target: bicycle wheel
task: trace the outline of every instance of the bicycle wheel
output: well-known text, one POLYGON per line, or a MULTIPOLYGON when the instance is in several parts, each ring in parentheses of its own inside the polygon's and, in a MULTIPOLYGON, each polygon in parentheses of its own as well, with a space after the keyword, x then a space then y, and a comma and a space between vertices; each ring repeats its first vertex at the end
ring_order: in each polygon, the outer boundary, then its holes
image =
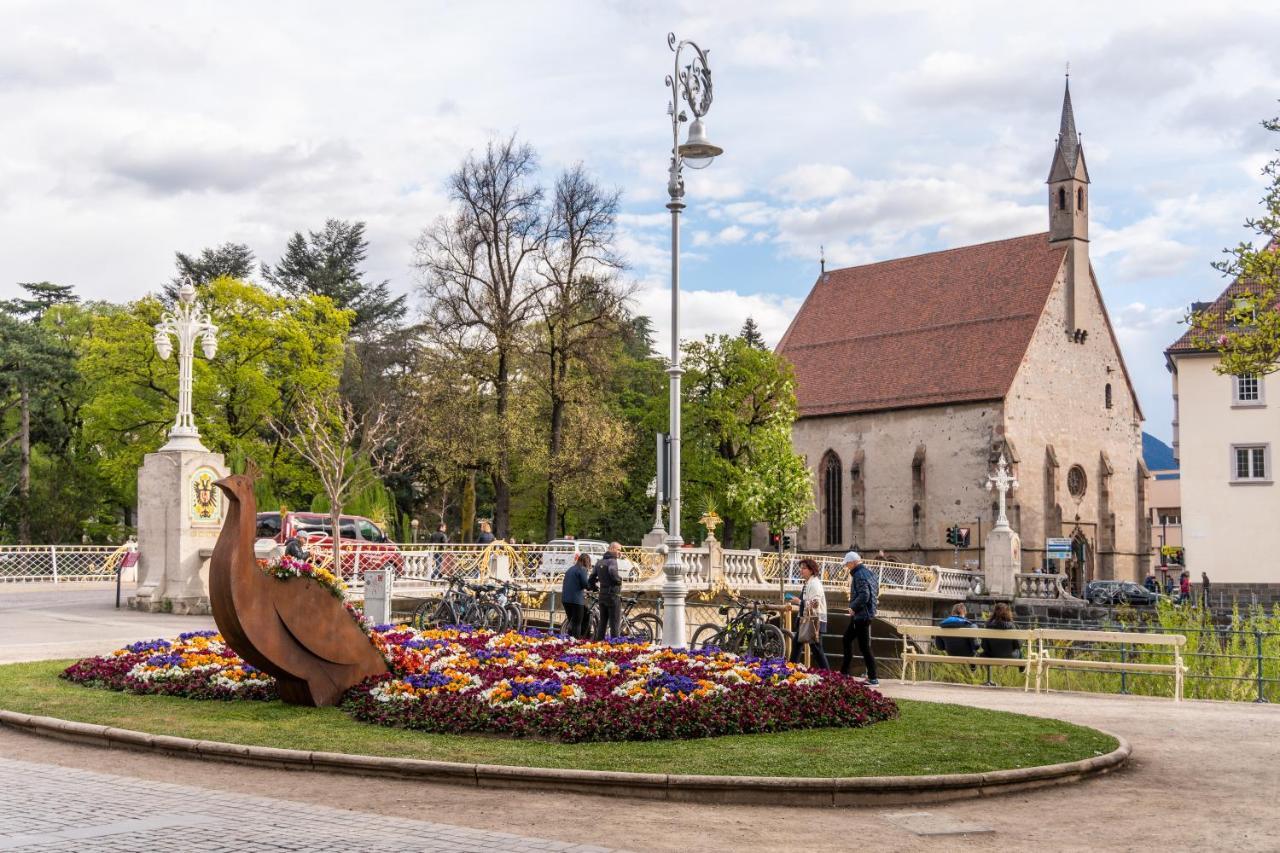
POLYGON ((505 619, 504 622, 504 630, 523 631, 526 624, 526 618, 524 610, 518 603, 512 602, 508 602, 504 608, 505 619))
POLYGON ((716 648, 723 648, 721 644, 724 640, 721 627, 713 623, 707 623, 696 628, 690 642, 690 649, 701 650, 709 647, 716 648))
POLYGON ((469 613, 468 623, 478 630, 487 630, 497 632, 503 631, 506 618, 506 614, 503 608, 492 602, 482 602, 476 604, 469 613))
POLYGON ((642 613, 628 619, 624 627, 624 634, 644 643, 652 643, 660 640, 662 631, 661 624, 656 615, 648 613, 642 613))
POLYGON ((420 630, 448 625, 456 624, 460 621, 452 603, 443 599, 438 601, 427 601, 420 605, 414 616, 414 625, 420 630))
POLYGON ((785 658, 785 636, 779 627, 769 623, 763 623, 752 633, 750 645, 750 653, 756 657, 765 658, 785 658))

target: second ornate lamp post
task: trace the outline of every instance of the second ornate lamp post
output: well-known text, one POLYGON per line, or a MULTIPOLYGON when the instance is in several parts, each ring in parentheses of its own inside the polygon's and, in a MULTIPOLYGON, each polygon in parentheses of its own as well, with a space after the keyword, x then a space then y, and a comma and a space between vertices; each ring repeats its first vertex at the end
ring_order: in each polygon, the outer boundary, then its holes
POLYGON ((707 52, 689 40, 678 41, 673 33, 668 33, 668 46, 675 53, 673 74, 665 78, 672 95, 668 110, 672 124, 672 144, 668 186, 669 200, 667 207, 671 212, 671 273, 672 307, 669 411, 670 454, 669 521, 662 593, 664 605, 662 643, 670 648, 686 646, 685 609, 687 592, 680 552, 683 542, 680 531, 681 521, 680 451, 681 443, 681 366, 679 320, 679 216, 685 206, 682 167, 705 168, 724 150, 708 141, 703 118, 712 104, 712 85, 707 52), (680 143, 680 124, 689 120, 685 105, 693 115, 686 142, 680 143))
POLYGON ((172 352, 171 335, 178 339, 179 371, 179 395, 177 416, 166 443, 160 450, 189 450, 208 452, 200 440, 192 411, 193 362, 196 339, 200 338, 203 353, 208 360, 216 355, 218 329, 195 302, 196 290, 191 281, 187 280, 178 292, 178 301, 171 310, 164 313, 160 322, 155 327, 154 343, 161 358, 167 360, 172 352))

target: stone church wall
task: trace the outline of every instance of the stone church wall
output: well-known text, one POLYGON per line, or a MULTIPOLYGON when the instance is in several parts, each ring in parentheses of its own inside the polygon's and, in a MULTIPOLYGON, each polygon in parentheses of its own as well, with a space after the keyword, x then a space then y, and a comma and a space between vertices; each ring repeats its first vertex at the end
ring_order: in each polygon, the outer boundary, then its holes
POLYGON ((992 441, 997 440, 1003 416, 1000 401, 981 403, 801 419, 793 427, 794 449, 805 456, 813 473, 817 510, 800 530, 798 548, 810 552, 842 552, 855 545, 871 556, 880 550, 897 556, 950 567, 954 552, 945 542, 945 528, 952 522, 973 528, 971 551, 960 558, 977 560, 977 515, 983 515, 983 531, 991 529, 990 498, 984 487, 992 441), (838 455, 841 469, 841 535, 838 542, 825 542, 826 523, 821 464, 829 450, 838 455))
POLYGON ((1065 282, 1060 273, 1006 401, 1006 435, 1018 458, 1015 470, 1021 485, 1016 495, 1025 569, 1043 563, 1045 536, 1071 536, 1078 526, 1093 550, 1093 577, 1141 580, 1149 559, 1149 534, 1145 521, 1145 470, 1141 466, 1141 422, 1115 343, 1110 335, 1100 295, 1094 282, 1089 299, 1077 301, 1085 316, 1076 318, 1076 325, 1089 333, 1083 343, 1076 343, 1066 331, 1065 282), (1085 490, 1078 498, 1067 487, 1073 465, 1083 469, 1085 490), (1056 470, 1047 459, 1056 459, 1056 470))

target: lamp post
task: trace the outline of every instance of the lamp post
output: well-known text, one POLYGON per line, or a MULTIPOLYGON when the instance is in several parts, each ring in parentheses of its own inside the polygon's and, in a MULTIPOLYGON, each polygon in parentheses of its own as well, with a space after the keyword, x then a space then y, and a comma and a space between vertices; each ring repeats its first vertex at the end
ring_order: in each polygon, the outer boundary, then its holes
POLYGON ((195 341, 199 337, 204 358, 213 359, 217 349, 217 328, 195 302, 196 290, 189 277, 178 292, 178 301, 171 311, 166 311, 155 328, 154 343, 161 358, 166 361, 172 352, 171 334, 178 339, 179 371, 179 394, 177 415, 168 441, 160 450, 186 450, 207 452, 200 439, 192 414, 192 373, 195 341))
POLYGON ((672 142, 668 185, 669 201, 666 208, 671 211, 671 341, 669 411, 670 459, 669 520, 662 591, 664 605, 662 645, 673 647, 686 646, 685 607, 687 593, 680 553, 683 542, 681 534, 681 368, 679 322, 679 215, 685 207, 682 171, 685 164, 692 168, 706 168, 723 150, 708 141, 703 118, 712 104, 712 85, 707 52, 689 40, 677 40, 673 32, 666 39, 675 56, 673 74, 666 77, 666 85, 672 90, 667 112, 671 118, 672 142), (689 120, 685 106, 693 115, 686 142, 680 143, 680 124, 689 120))

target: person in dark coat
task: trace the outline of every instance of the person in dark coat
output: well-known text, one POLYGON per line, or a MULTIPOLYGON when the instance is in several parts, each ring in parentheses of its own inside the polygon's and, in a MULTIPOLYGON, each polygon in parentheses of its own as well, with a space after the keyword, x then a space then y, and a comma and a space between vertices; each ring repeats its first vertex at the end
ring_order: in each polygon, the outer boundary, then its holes
POLYGON ((299 530, 295 530, 293 534, 287 541, 285 547, 285 554, 290 557, 299 560, 305 561, 309 560, 309 556, 305 546, 305 534, 299 530))
POLYGON ((594 639, 601 640, 608 636, 615 637, 621 635, 621 598, 622 582, 618 560, 621 548, 620 543, 612 542, 604 556, 595 564, 589 579, 589 588, 599 591, 598 605, 599 611, 599 622, 596 628, 594 639))
MULTIPOLYGON (((982 640, 983 656, 994 658, 1018 658, 1022 657, 1021 641, 1017 639, 988 638, 982 640)), ((1013 621, 1011 610, 1007 603, 999 602, 994 607, 991 616, 984 627, 994 630, 1014 630, 1016 626, 1013 621)))
POLYGON ((878 581, 876 575, 869 570, 857 551, 849 551, 843 559, 850 575, 849 623, 842 638, 842 657, 841 674, 848 675, 850 670, 853 644, 856 639, 865 664, 867 683, 872 686, 879 685, 870 635, 870 625, 877 612, 878 594, 878 581))
POLYGON ((1207 609, 1210 605, 1210 581, 1206 572, 1202 572, 1202 605, 1207 609))
MULTIPOLYGON (((438 526, 436 531, 429 536, 428 543, 439 546, 448 543, 447 526, 443 521, 438 526)), ((437 551, 433 555, 433 562, 435 570, 434 574, 438 577, 440 575, 444 556, 441 549, 433 549, 437 551)))
POLYGON ((562 603, 566 613, 566 627, 568 635, 580 639, 586 637, 589 624, 589 615, 586 605, 585 591, 591 586, 587 570, 591 565, 590 556, 582 552, 565 573, 562 583, 562 603))
POLYGON ((495 541, 495 537, 492 531, 491 525, 487 522, 479 522, 480 533, 476 540, 478 544, 489 544, 495 541))
MULTIPOLYGON (((943 649, 948 656, 976 657, 978 646, 976 639, 971 637, 957 637, 944 635, 936 638, 937 645, 943 649)), ((950 629, 963 629, 976 627, 974 623, 967 618, 967 606, 963 603, 957 603, 953 607, 950 615, 939 624, 939 628, 950 629)))

